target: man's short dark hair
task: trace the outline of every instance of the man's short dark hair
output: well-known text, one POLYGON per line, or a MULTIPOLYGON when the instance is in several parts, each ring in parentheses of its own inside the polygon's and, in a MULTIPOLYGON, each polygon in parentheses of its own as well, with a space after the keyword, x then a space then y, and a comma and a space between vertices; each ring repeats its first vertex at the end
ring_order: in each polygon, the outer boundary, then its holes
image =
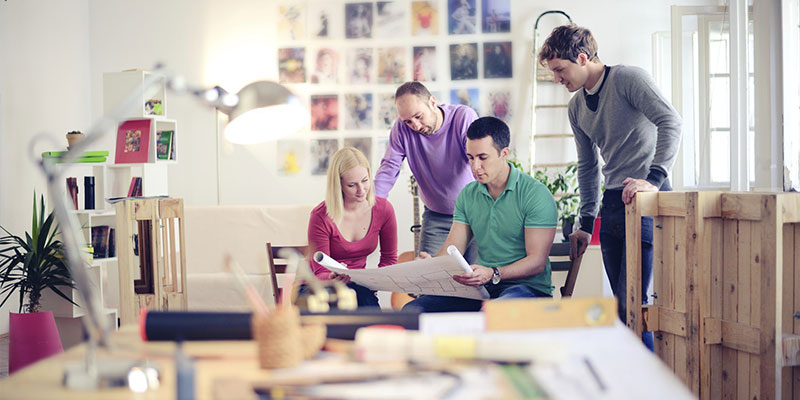
POLYGON ((510 132, 506 123, 498 118, 492 117, 481 117, 473 122, 469 127, 467 133, 467 138, 471 140, 478 140, 488 136, 492 138, 494 147, 496 148, 499 153, 510 144, 510 132))
POLYGON ((428 100, 432 96, 429 90, 422 84, 416 81, 412 81, 403 83, 395 92, 395 100, 406 94, 412 94, 417 96, 424 100, 428 100))
POLYGON ((546 61, 556 58, 577 62, 578 54, 585 53, 590 61, 600 60, 597 55, 598 45, 592 34, 588 29, 573 24, 559 26, 554 29, 544 43, 538 57, 538 61, 542 66, 546 66, 546 61))

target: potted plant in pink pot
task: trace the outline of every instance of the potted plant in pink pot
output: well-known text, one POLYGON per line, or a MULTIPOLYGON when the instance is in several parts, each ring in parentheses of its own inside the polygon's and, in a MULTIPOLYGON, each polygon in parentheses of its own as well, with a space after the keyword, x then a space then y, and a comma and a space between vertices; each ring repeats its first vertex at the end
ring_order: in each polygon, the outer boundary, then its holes
POLYGON ((15 292, 19 297, 19 313, 9 313, 9 373, 13 373, 25 366, 38 360, 63 351, 52 311, 40 312, 40 300, 42 291, 47 288, 67 300, 73 302, 60 290, 66 287, 74 287, 64 256, 64 246, 57 236, 57 226, 53 212, 45 217, 45 203, 42 195, 38 209, 34 192, 33 211, 31 231, 25 233, 24 237, 14 235, 0 225, 5 235, 0 238, 0 308, 15 292))

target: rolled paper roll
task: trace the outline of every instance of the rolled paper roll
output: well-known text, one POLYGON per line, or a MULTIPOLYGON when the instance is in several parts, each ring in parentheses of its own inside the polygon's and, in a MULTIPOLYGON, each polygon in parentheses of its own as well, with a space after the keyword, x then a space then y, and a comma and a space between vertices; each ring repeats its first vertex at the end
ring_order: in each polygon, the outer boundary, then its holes
POLYGON ((332 271, 337 272, 333 270, 347 270, 348 268, 343 265, 330 257, 326 254, 322 252, 318 251, 313 256, 315 262, 332 271))

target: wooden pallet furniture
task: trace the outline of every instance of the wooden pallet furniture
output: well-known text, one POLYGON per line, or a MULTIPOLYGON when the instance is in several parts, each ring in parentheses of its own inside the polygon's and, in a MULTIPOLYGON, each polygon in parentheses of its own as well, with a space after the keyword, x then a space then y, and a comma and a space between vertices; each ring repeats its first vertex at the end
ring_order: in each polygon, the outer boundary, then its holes
POLYGON ((139 311, 145 308, 155 310, 185 310, 187 306, 186 273, 184 226, 184 208, 182 199, 158 199, 126 200, 116 204, 119 271, 120 319, 122 325, 136 323, 139 311))
POLYGON ((635 331, 649 330, 655 333, 655 352, 697 396, 703 399, 733 398, 746 399, 791 399, 800 397, 800 285, 800 193, 781 193, 666 192, 662 193, 639 193, 633 203, 626 208, 627 243, 637 243, 641 241, 640 216, 654 216, 654 238, 653 305, 641 307, 640 270, 641 252, 640 246, 627 246, 627 325, 635 331))

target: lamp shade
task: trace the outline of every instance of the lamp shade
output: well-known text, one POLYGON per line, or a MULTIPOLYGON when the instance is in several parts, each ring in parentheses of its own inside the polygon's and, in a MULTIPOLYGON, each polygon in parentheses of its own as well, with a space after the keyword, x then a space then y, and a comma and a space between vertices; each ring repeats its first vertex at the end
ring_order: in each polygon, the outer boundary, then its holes
POLYGON ((259 81, 248 84, 237 93, 238 103, 233 107, 220 110, 229 115, 230 120, 225 129, 225 136, 231 142, 238 144, 251 144, 260 143, 281 138, 301 130, 308 125, 309 113, 298 98, 286 88, 278 83, 266 81, 259 81))

